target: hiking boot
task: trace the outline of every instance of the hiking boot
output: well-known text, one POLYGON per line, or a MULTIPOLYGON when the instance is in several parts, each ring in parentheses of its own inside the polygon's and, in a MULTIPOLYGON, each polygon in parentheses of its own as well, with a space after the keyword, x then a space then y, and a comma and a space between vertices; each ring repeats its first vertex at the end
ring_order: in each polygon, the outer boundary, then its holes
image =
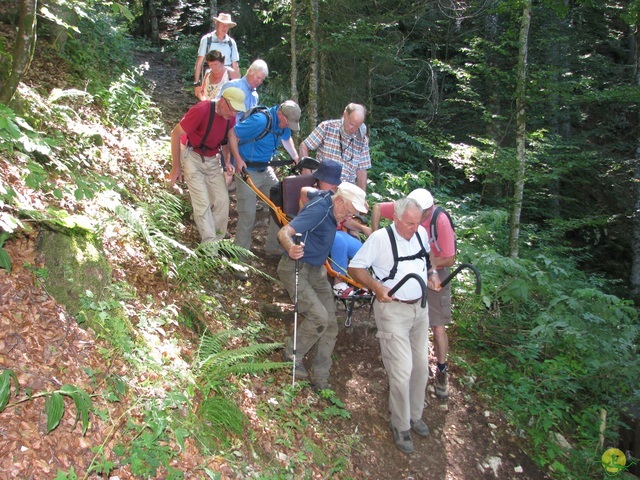
POLYGON ((410 425, 412 430, 419 435, 425 437, 429 435, 429 429, 425 422, 421 419, 417 419, 419 420, 410 420, 410 425))
POLYGON ((446 369, 442 371, 436 370, 435 383, 435 393, 438 398, 443 399, 448 398, 449 394, 449 390, 448 373, 446 369))
POLYGON ((400 431, 395 427, 391 424, 391 428, 393 435, 395 444, 397 448, 401 451, 405 453, 411 453, 414 451, 414 447, 412 439, 411 440, 410 430, 400 431))
POLYGON ((312 381, 312 386, 313 390, 317 393, 319 393, 323 390, 325 390, 330 389, 330 385, 329 385, 327 380, 320 380, 316 381, 312 381))

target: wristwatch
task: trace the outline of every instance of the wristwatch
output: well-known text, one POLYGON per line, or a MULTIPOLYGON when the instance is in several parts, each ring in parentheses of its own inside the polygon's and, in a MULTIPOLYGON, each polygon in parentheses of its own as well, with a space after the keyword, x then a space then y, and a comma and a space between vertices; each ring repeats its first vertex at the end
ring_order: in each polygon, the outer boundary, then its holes
POLYGON ((194 88, 196 86, 200 86, 201 84, 201 82, 199 81, 197 81, 193 83, 194 88))
POLYGON ((437 270, 435 269, 429 271, 429 276, 435 274, 437 274, 437 270))

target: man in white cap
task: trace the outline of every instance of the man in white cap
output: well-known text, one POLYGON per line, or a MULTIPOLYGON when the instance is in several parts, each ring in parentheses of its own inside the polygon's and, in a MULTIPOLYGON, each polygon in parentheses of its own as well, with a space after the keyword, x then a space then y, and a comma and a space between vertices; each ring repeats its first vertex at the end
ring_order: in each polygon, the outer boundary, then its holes
MULTIPOLYGON (((189 110, 171 132, 172 169, 169 178, 171 188, 184 177, 186 181, 191 199, 194 215, 194 219, 203 243, 224 238, 227 232, 229 212, 229 197, 221 163, 222 145, 235 124, 237 111, 245 111, 244 94, 240 89, 232 88, 226 90, 219 100, 198 102, 189 110)), ((233 173, 233 167, 227 161, 227 168, 233 173)), ((226 148, 224 153, 228 156, 229 152, 226 148)))
MULTIPOLYGON (((341 183, 334 194, 329 191, 321 191, 308 202, 291 222, 280 229, 277 235, 278 240, 286 252, 280 259, 277 272, 291 298, 295 303, 296 275, 296 261, 299 261, 298 290, 298 311, 305 318, 297 330, 296 353, 296 376, 301 379, 310 378, 302 359, 316 345, 315 354, 313 358, 310 377, 313 388, 317 391, 329 388, 329 373, 332 362, 332 354, 336 341, 338 330, 332 286, 329 282, 325 265, 335 235, 338 222, 367 211, 364 191, 351 183, 341 183), (295 245, 294 236, 297 232, 301 234, 301 241, 299 245, 295 245)), ((284 355, 286 360, 293 361, 293 340, 287 337, 284 355)))
MULTIPOLYGON (((229 147, 236 162, 235 171, 240 172, 246 169, 254 185, 269 199, 271 187, 279 182, 272 167, 284 164, 276 159, 277 150, 281 143, 296 164, 299 158, 290 132, 299 130, 299 122, 301 114, 299 106, 291 99, 280 104, 270 108, 265 112, 257 112, 249 116, 229 131, 229 147)), ((252 236, 256 214, 256 193, 243 182, 237 182, 236 195, 236 208, 238 212, 238 220, 236 228, 235 244, 248 250, 251 248, 252 236)), ((278 225, 270 218, 269 230, 264 247, 266 256, 279 256, 281 252, 277 240, 278 225)))
MULTIPOLYGON (((450 267, 455 263, 456 249, 456 239, 454 229, 448 214, 440 207, 435 207, 433 197, 430 192, 425 189, 420 188, 410 192, 409 197, 417 201, 423 210, 421 224, 427 231, 431 248, 434 255, 434 261, 432 265, 437 269, 440 279, 444 279, 450 274, 450 267)), ((430 326, 433 332, 434 350, 437 360, 437 366, 435 378, 435 391, 437 398, 446 399, 449 395, 449 378, 446 361, 448 352, 448 337, 445 325, 452 323, 451 300, 451 287, 450 283, 437 292, 429 291, 428 299, 430 326)), ((372 229, 377 231, 381 218, 393 218, 393 202, 375 204, 372 210, 372 229)))
POLYGON ((240 78, 240 72, 238 63, 239 57, 237 46, 235 40, 228 35, 228 31, 237 25, 232 21, 230 13, 221 13, 216 17, 212 17, 216 25, 216 29, 202 37, 199 46, 197 59, 195 64, 194 79, 194 87, 196 95, 199 99, 199 91, 201 84, 204 65, 204 60, 207 53, 212 50, 218 50, 224 55, 225 61, 225 66, 230 66, 234 72, 229 74, 232 79, 240 78))
POLYGON ((424 298, 427 287, 434 290, 440 289, 440 282, 436 269, 428 270, 428 260, 435 261, 430 250, 426 230, 420 224, 423 211, 420 204, 413 198, 404 198, 395 202, 392 226, 374 231, 349 263, 348 271, 353 279, 375 294, 374 312, 383 362, 388 375, 389 387, 389 409, 391 413, 391 427, 395 444, 401 452, 410 453, 414 450, 411 430, 421 436, 427 436, 430 430, 422 419, 428 375, 429 312, 424 298), (397 287, 397 291, 390 296, 390 291, 397 287))

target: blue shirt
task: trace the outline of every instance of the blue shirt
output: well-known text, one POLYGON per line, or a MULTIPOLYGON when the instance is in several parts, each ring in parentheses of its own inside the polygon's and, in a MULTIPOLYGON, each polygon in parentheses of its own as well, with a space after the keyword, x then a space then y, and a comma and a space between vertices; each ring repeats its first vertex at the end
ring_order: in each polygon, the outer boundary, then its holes
MULTIPOLYGON (((259 103, 259 97, 256 89, 251 87, 245 77, 228 81, 222 87, 217 98, 220 98, 223 91, 230 87, 235 87, 241 89, 245 95, 245 99, 244 103, 247 111, 248 111, 259 103)), ((236 123, 239 123, 243 118, 246 112, 238 112, 236 116, 236 123)))
POLYGON ((302 234, 301 241, 304 245, 304 255, 300 261, 316 266, 320 266, 325 263, 329 255, 335 237, 337 226, 337 222, 334 216, 333 205, 330 191, 320 191, 318 195, 308 202, 298 214, 290 223, 291 227, 298 233, 302 234))
POLYGON ((264 131, 267 126, 267 118, 265 114, 257 112, 235 125, 234 129, 239 142, 239 150, 240 154, 245 161, 252 162, 262 162, 266 164, 275 154, 281 142, 291 139, 291 131, 288 127, 283 129, 278 126, 278 120, 277 113, 279 105, 269 108, 268 112, 271 117, 271 129, 264 137, 259 140, 254 140, 264 131))

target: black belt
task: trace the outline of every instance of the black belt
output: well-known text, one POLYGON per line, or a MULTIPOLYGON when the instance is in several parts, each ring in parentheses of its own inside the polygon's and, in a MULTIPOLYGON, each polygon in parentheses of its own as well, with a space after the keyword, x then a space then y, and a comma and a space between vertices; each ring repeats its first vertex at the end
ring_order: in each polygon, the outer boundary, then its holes
POLYGON ((414 304, 420 301, 421 299, 422 298, 418 298, 413 300, 408 300, 394 299, 394 301, 395 301, 406 304, 414 304))
POLYGON ((283 166, 292 164, 294 160, 279 160, 277 161, 260 162, 256 162, 246 161, 245 163, 248 169, 259 172, 264 172, 269 166, 276 167, 283 166))

